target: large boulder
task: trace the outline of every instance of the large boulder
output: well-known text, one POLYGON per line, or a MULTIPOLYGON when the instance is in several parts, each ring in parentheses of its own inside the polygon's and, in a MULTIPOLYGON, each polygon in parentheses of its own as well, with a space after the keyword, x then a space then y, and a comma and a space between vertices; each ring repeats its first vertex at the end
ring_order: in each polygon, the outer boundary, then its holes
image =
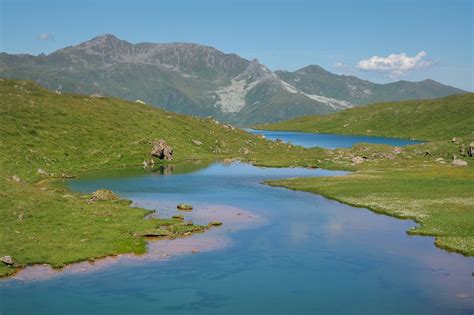
POLYGON ((151 152, 151 155, 158 158, 162 160, 166 160, 171 161, 173 158, 173 149, 167 144, 165 140, 161 139, 160 139, 153 142, 153 148, 151 152))

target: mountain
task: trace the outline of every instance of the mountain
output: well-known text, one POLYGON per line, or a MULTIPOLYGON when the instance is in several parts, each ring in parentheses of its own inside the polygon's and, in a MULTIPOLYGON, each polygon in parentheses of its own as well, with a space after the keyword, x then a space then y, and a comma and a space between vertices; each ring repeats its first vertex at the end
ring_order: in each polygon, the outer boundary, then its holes
POLYGON ((279 130, 344 134, 371 135, 406 138, 414 138, 433 141, 440 140, 450 140, 454 137, 462 137, 458 141, 463 140, 467 146, 474 138, 474 93, 467 93, 438 99, 420 100, 410 100, 406 101, 374 104, 353 108, 326 116, 306 116, 279 123, 262 125, 260 128, 268 130, 279 130))
POLYGON ((107 33, 77 45, 64 48, 47 55, 13 55, 5 53, 0 53, 0 76, 6 78, 30 79, 52 90, 100 96, 112 96, 133 100, 139 99, 147 103, 175 112, 199 116, 212 116, 218 119, 240 125, 274 122, 311 114, 323 115, 361 104, 374 101, 397 100, 405 98, 429 98, 463 92, 432 81, 424 81, 415 83, 402 81, 384 85, 376 84, 353 77, 338 76, 328 72, 317 66, 310 66, 294 72, 280 71, 273 72, 255 59, 251 61, 242 58, 235 54, 226 54, 212 47, 186 43, 142 43, 132 44, 107 33))
POLYGON ((454 94, 466 93, 465 91, 452 87, 444 85, 438 82, 429 79, 418 82, 398 81, 393 83, 383 84, 373 83, 353 76, 339 75, 329 72, 318 66, 312 65, 292 72, 286 71, 275 71, 280 78, 304 92, 321 95, 337 99, 346 101, 355 105, 359 105, 378 102, 389 102, 413 99, 425 99, 438 98, 454 94))

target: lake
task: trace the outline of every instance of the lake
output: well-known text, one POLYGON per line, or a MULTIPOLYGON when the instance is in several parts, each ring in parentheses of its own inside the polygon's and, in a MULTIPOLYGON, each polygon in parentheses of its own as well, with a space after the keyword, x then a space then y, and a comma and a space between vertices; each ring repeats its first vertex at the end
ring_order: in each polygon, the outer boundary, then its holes
POLYGON ((183 215, 195 222, 204 224, 214 219, 220 219, 224 224, 205 233, 181 239, 149 242, 149 254, 142 257, 125 255, 118 258, 99 261, 94 265, 87 263, 59 272, 44 270, 46 277, 31 280, 21 273, 15 278, 0 281, 0 311, 2 315, 21 314, 471 314, 474 307, 473 277, 474 259, 437 249, 433 244, 433 238, 408 236, 405 231, 416 223, 408 220, 400 220, 342 204, 313 194, 262 185, 262 180, 304 176, 341 176, 346 172, 296 168, 260 168, 245 164, 195 164, 162 167, 151 171, 140 169, 112 171, 92 174, 69 182, 71 190, 89 193, 100 188, 106 188, 134 201, 134 205, 156 210, 156 217, 168 217, 175 213, 176 204, 184 202, 193 204, 194 210, 183 215))
POLYGON ((285 142, 289 142, 295 145, 306 147, 319 147, 331 149, 342 148, 349 148, 358 143, 385 144, 395 146, 402 146, 419 143, 424 141, 384 137, 368 136, 342 135, 318 133, 308 133, 284 131, 273 131, 249 129, 244 129, 249 132, 258 135, 262 135, 269 139, 273 140, 280 139, 285 142))

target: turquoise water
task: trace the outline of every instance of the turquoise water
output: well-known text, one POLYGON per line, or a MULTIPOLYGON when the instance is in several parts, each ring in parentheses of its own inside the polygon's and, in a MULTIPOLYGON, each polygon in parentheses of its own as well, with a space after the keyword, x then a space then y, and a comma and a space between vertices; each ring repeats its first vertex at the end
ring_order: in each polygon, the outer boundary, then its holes
POLYGON ((270 131, 262 130, 246 129, 246 131, 254 134, 263 135, 267 138, 273 140, 280 139, 286 142, 290 142, 295 145, 299 145, 305 147, 314 147, 314 146, 331 149, 340 148, 348 148, 355 144, 360 143, 382 144, 386 144, 394 146, 403 146, 412 144, 421 143, 422 141, 403 139, 383 137, 367 136, 337 135, 333 134, 313 133, 294 132, 282 131, 270 131))
POLYGON ((375 214, 365 209, 355 208, 312 194, 271 187, 260 184, 265 179, 305 176, 339 176, 344 172, 295 168, 259 168, 244 164, 227 165, 217 163, 209 165, 179 165, 158 169, 152 172, 138 169, 101 173, 69 182, 74 191, 90 192, 100 188, 111 189, 122 196, 133 200, 135 205, 157 210, 157 216, 167 217, 175 212, 176 203, 189 202, 196 208, 185 216, 199 223, 207 223, 214 216, 223 217, 224 226, 185 239, 150 243, 150 252, 160 251, 169 253, 166 259, 126 259, 101 267, 92 267, 83 272, 61 272, 50 278, 32 281, 13 279, 0 281, 0 311, 2 315, 21 314, 472 314, 474 296, 473 283, 474 259, 436 249, 432 238, 407 236, 405 231, 415 223, 375 214), (191 247, 200 249, 198 254, 192 254, 190 248, 173 252, 174 247, 184 248, 181 242, 192 242, 191 247))

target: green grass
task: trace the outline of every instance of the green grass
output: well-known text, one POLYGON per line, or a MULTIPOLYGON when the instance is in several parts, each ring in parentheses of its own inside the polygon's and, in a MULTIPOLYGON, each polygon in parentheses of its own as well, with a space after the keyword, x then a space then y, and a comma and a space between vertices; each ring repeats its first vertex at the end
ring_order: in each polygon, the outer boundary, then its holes
POLYGON ((305 132, 347 134, 386 136, 390 137, 411 138, 426 140, 445 140, 454 137, 461 137, 474 138, 474 93, 469 93, 432 100, 417 100, 392 103, 383 103, 353 108, 330 115, 324 116, 307 116, 279 123, 256 126, 258 129, 296 131, 305 132))
POLYGON ((304 178, 274 181, 269 181, 270 185, 279 186, 316 193, 354 206, 368 208, 376 212, 385 214, 400 218, 414 220, 420 225, 408 231, 412 235, 436 236, 435 244, 439 247, 471 256, 474 256, 474 198, 472 192, 474 181, 474 172, 472 167, 467 170, 434 163, 415 163, 411 161, 398 164, 398 168, 382 168, 368 167, 364 170, 341 177, 304 178))
POLYGON ((304 117, 294 120, 271 125, 259 126, 264 129, 349 134, 360 134, 433 140, 424 144, 414 145, 404 148, 401 153, 395 155, 393 147, 362 144, 356 146, 349 150, 336 150, 322 161, 348 167, 352 157, 356 156, 368 158, 363 164, 351 166, 357 171, 350 175, 341 177, 306 178, 276 181, 270 181, 269 184, 317 193, 351 205, 368 208, 374 211, 401 218, 412 219, 420 224, 407 232, 411 234, 432 236, 436 237, 436 246, 470 256, 474 255, 474 200, 473 196, 474 178, 473 160, 466 155, 466 149, 474 139, 474 93, 448 97, 441 99, 378 104, 348 110, 324 117, 304 117), (468 166, 462 167, 451 166, 452 156, 468 161, 468 166), (459 143, 451 143, 452 137, 458 137, 459 143))
POLYGON ((80 175, 93 170, 120 168, 141 165, 143 161, 150 159, 151 141, 162 138, 174 149, 174 162, 236 158, 256 164, 274 166, 299 165, 315 165, 315 156, 324 155, 325 150, 319 149, 308 150, 264 140, 240 130, 230 130, 215 122, 171 113, 148 106, 112 98, 94 98, 76 95, 58 95, 27 81, 0 80, 0 256, 9 255, 16 259, 15 269, 0 264, 0 276, 7 276, 22 266, 45 263, 59 268, 69 263, 124 253, 142 253, 146 250, 144 235, 158 235, 174 237, 193 232, 203 231, 206 227, 186 225, 182 220, 143 219, 149 211, 130 207, 127 201, 105 201, 89 202, 90 197, 72 193, 65 188, 60 174, 80 175), (203 144, 198 146, 191 140, 199 140, 203 144), (13 180, 14 175, 20 178, 20 183, 13 180), (47 174, 38 174, 38 169, 44 170, 47 174))
MULTIPOLYGON (((450 143, 451 133, 462 138, 463 144, 469 143, 472 125, 465 99, 472 100, 472 95, 443 99, 448 107, 453 103, 453 110, 441 115, 448 121, 458 121, 456 128, 443 128, 444 134, 417 133, 416 137, 427 139, 441 138, 446 140, 408 147, 393 160, 388 160, 380 154, 389 154, 393 148, 386 146, 360 145, 350 149, 340 150, 306 149, 259 138, 240 130, 230 130, 212 121, 174 114, 147 106, 112 98, 94 98, 76 95, 57 95, 27 81, 0 80, 0 256, 10 255, 17 261, 14 269, 0 263, 0 276, 6 276, 27 265, 45 263, 59 268, 69 263, 124 253, 144 253, 146 248, 145 236, 177 237, 185 234, 204 231, 207 227, 193 225, 189 226, 181 219, 144 219, 149 210, 129 207, 129 202, 123 200, 90 202, 90 196, 72 193, 66 189, 60 174, 87 176, 100 176, 100 171, 90 174, 92 170, 117 169, 117 177, 124 172, 141 173, 139 169, 124 169, 150 159, 151 141, 163 138, 174 148, 174 163, 198 160, 206 162, 234 158, 259 165, 274 166, 306 166, 356 170, 354 174, 346 177, 290 180, 271 183, 323 194, 328 197, 396 216, 413 218, 422 225, 411 233, 437 236, 436 245, 468 255, 473 255, 472 202, 469 193, 473 183, 472 161, 468 167, 458 168, 438 163, 435 159, 441 157, 449 161, 452 154, 458 154, 462 146, 450 143), (355 155, 369 157, 368 161, 360 165, 351 165, 350 158, 355 155), (199 140, 203 145, 195 145, 192 140, 199 140), (14 174, 20 178, 20 183, 13 180, 14 174), (48 175, 38 173, 38 169, 44 170, 48 175)), ((423 117, 419 120, 423 130, 437 130, 424 125, 430 122, 430 117, 423 117)), ((400 127, 398 134, 393 126, 392 136, 404 136, 405 128, 400 127)), ((157 168, 166 173, 168 166, 158 161, 157 168)), ((380 131, 372 126, 374 134, 380 131)))

